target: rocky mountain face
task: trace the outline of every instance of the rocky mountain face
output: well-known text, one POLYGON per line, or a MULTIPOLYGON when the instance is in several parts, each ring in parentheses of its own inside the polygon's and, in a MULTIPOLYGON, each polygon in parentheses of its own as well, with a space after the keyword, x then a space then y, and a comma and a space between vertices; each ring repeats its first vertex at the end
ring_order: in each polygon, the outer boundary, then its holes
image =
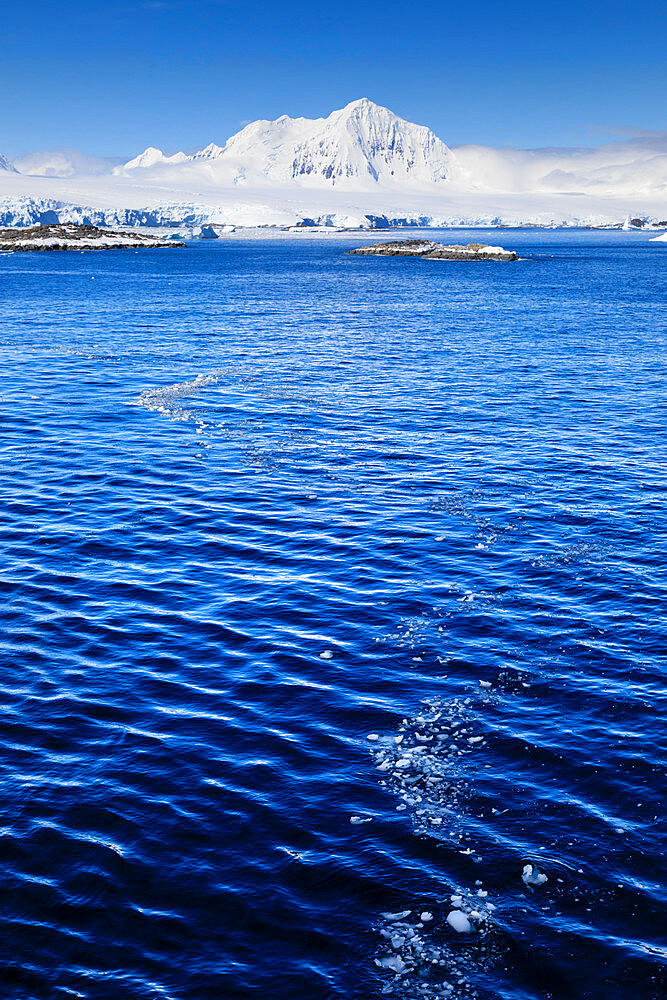
POLYGON ((307 139, 297 145, 291 158, 291 177, 296 178, 303 175, 320 176, 329 181, 357 178, 377 182, 396 180, 428 184, 447 180, 452 172, 453 155, 446 145, 428 128, 406 122, 387 109, 379 107, 366 99, 362 99, 333 114, 307 139))
POLYGON ((0 152, 0 171, 4 170, 5 171, 17 173, 16 169, 10 161, 0 152))

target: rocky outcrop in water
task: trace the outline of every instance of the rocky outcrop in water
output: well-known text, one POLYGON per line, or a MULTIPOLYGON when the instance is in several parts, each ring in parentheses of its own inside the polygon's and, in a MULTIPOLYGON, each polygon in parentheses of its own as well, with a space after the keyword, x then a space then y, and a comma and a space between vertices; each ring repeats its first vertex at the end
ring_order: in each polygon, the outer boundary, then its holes
POLYGON ((172 240, 168 240, 143 233, 114 231, 91 225, 79 225, 72 223, 39 225, 28 228, 8 229, 0 230, 0 252, 19 251, 132 249, 145 248, 184 247, 185 243, 172 240))
POLYGON ((370 246, 358 247, 347 252, 354 255, 374 255, 418 257, 428 259, 458 260, 462 261, 483 260, 512 261, 518 259, 517 253, 500 247, 481 244, 453 245, 447 245, 430 241, 413 239, 378 243, 370 246))

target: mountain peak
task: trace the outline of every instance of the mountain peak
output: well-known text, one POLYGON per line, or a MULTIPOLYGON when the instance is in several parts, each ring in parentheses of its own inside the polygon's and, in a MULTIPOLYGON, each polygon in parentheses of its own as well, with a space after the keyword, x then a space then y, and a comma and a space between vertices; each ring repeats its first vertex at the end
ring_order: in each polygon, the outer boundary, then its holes
POLYGON ((192 157, 193 160, 212 160, 219 159, 224 152, 224 148, 211 141, 207 146, 195 153, 192 157))
POLYGON ((143 152, 119 167, 114 168, 113 173, 117 175, 122 173, 127 170, 133 170, 139 168, 148 168, 165 165, 183 163, 189 159, 185 153, 179 152, 171 156, 166 156, 163 151, 156 147, 149 146, 143 152))
POLYGON ((342 110, 347 111, 359 108, 367 109, 373 109, 382 107, 366 97, 361 97, 348 103, 342 110))
POLYGON ((365 97, 349 102, 343 109, 332 112, 329 118, 338 117, 336 118, 367 120, 393 119, 401 121, 395 113, 383 106, 376 103, 365 97))
POLYGON ((305 175, 320 175, 333 184, 354 179, 374 181, 436 183, 450 177, 453 159, 451 152, 439 138, 428 128, 405 121, 389 110, 364 97, 351 102, 339 111, 334 111, 308 139, 296 148, 292 172, 294 178, 305 175))
POLYGON ((282 116, 272 121, 261 120, 250 123, 232 137, 222 147, 212 143, 190 157, 180 153, 168 158, 158 148, 150 147, 115 172, 122 173, 139 168, 154 168, 162 173, 166 166, 183 163, 185 170, 207 167, 207 179, 245 184, 251 180, 284 183, 295 182, 309 186, 334 186, 338 184, 363 188, 380 183, 413 187, 429 186, 451 178, 455 158, 447 146, 428 128, 408 122, 366 97, 361 97, 323 118, 313 119, 282 116))

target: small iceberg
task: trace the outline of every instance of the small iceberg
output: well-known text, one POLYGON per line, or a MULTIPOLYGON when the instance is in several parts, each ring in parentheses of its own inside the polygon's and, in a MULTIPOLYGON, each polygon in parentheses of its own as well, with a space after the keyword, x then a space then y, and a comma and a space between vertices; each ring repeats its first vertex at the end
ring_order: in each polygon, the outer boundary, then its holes
POLYGON ((540 886, 548 881, 548 876, 535 865, 529 863, 523 867, 522 880, 527 886, 540 886))
POLYGON ((472 933, 473 927, 465 913, 458 909, 454 909, 448 914, 446 919, 448 924, 458 933, 472 933))

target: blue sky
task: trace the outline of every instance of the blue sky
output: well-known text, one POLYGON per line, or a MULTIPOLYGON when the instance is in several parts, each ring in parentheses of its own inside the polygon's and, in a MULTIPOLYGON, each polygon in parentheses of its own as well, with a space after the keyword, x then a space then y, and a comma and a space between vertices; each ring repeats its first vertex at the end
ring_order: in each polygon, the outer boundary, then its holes
POLYGON ((0 87, 0 150, 13 154, 68 145, 99 155, 131 155, 151 144, 170 151, 223 141, 248 121, 287 114, 320 117, 362 95, 413 121, 429 125, 447 143, 479 142, 499 146, 592 145, 632 129, 665 130, 667 0, 586 2, 423 0, 419 3, 367 0, 344 2, 237 0, 1 0, 2 80, 0 87))

